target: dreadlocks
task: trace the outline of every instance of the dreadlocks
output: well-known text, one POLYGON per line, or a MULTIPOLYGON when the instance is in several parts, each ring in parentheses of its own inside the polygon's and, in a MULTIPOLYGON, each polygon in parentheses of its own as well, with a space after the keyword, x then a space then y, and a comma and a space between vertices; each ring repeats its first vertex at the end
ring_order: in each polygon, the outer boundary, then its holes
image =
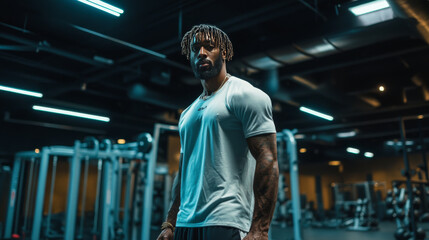
POLYGON ((198 40, 202 41, 208 37, 211 38, 215 47, 220 49, 221 52, 226 51, 226 60, 229 61, 232 59, 233 53, 233 46, 226 33, 221 30, 215 26, 211 25, 203 24, 199 24, 201 25, 196 25, 192 27, 192 29, 185 34, 181 42, 182 54, 187 56, 188 61, 190 57, 190 45, 193 39, 197 33, 201 33, 198 40))

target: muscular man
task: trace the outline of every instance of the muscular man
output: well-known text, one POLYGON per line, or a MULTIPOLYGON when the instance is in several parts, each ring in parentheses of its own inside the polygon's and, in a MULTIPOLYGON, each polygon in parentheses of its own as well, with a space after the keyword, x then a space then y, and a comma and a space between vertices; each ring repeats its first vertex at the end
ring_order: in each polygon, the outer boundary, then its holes
POLYGON ((233 57, 233 47, 227 35, 215 26, 207 25, 199 25, 193 27, 182 39, 182 53, 187 56, 196 78, 200 79, 203 87, 203 92, 181 115, 179 122, 179 129, 181 145, 181 154, 179 172, 173 187, 173 203, 157 240, 171 239, 190 240, 268 239, 268 231, 277 198, 278 170, 275 128, 272 117, 272 106, 270 98, 263 92, 242 79, 229 75, 226 70, 226 62, 233 57))

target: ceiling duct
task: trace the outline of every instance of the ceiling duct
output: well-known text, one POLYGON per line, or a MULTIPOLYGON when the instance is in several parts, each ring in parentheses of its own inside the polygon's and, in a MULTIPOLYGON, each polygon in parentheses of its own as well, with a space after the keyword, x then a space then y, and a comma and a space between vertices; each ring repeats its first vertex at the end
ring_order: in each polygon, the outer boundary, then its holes
POLYGON ((343 51, 347 51, 397 38, 406 37, 415 35, 414 25, 407 20, 399 19, 395 19, 384 22, 365 27, 355 28, 341 33, 331 34, 301 41, 298 41, 289 45, 274 49, 269 50, 263 53, 260 53, 243 58, 241 64, 234 62, 235 68, 240 69, 246 69, 250 67, 259 70, 268 70, 285 66, 299 63, 313 59, 329 56, 343 51))
POLYGON ((338 49, 333 45, 325 38, 323 37, 319 37, 321 38, 316 38, 299 42, 294 46, 302 52, 304 52, 312 56, 319 58, 319 57, 323 57, 334 54, 338 52, 338 49))
MULTIPOLYGON (((321 58, 375 44, 394 39, 407 38, 414 36, 418 37, 415 27, 415 22, 408 19, 394 18, 394 19, 367 26, 357 27, 340 33, 330 34, 300 41, 278 48, 272 49, 230 62, 229 68, 245 75, 263 72, 261 78, 264 90, 274 98, 278 100, 294 106, 298 105, 285 90, 279 88, 279 83, 273 80, 279 79, 277 71, 272 71, 282 67, 302 63, 309 60, 321 58), (272 77, 277 75, 277 78, 272 77)), ((343 100, 334 99, 341 102, 347 102, 346 99, 351 103, 356 104, 362 107, 376 107, 380 104, 373 100, 363 99, 357 100, 351 97, 343 96, 343 100)), ((330 89, 322 88, 310 82, 306 81, 304 85, 313 91, 317 91, 325 96, 332 96, 332 92, 330 89)), ((282 79, 287 78, 302 83, 302 77, 295 75, 298 73, 291 73, 290 77, 286 75, 281 76, 282 79)))
MULTIPOLYGON (((271 58, 272 58, 284 64, 293 64, 305 61, 311 59, 311 57, 307 54, 305 54, 297 50, 297 49, 294 44, 293 46, 288 46, 282 47, 278 49, 272 50, 267 52, 271 58)), ((257 68, 259 66, 253 65, 257 68)))
POLYGON ((414 18, 418 23, 416 27, 421 36, 425 39, 425 40, 429 45, 429 2, 421 0, 389 0, 390 5, 394 7, 396 11, 400 11, 404 15, 407 17, 414 18))

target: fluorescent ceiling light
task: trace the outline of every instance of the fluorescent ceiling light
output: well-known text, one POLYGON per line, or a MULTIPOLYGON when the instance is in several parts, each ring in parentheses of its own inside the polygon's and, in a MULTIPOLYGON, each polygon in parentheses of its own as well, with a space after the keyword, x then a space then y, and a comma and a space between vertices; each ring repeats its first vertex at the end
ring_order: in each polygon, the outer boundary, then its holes
POLYGON ((110 118, 101 116, 83 113, 72 111, 59 109, 41 106, 35 105, 33 107, 34 111, 35 110, 48 112, 55 113, 59 114, 72 116, 84 118, 101 121, 105 122, 109 122, 110 120, 110 118))
POLYGON ((366 152, 365 151, 364 156, 370 158, 374 157, 374 154, 371 152, 366 152))
POLYGON ((355 148, 349 147, 345 150, 347 150, 347 152, 355 154, 359 154, 360 152, 360 150, 355 148))
POLYGON ((88 5, 94 7, 98 9, 106 12, 118 17, 124 12, 123 10, 106 3, 98 0, 77 0, 88 5))
POLYGON ((122 14, 124 11, 121 9, 109 4, 99 0, 87 0, 93 3, 97 4, 111 10, 116 12, 120 14, 122 14))
POLYGON ((294 139, 304 139, 305 137, 305 135, 303 134, 297 134, 293 136, 296 138, 294 139))
POLYGON ((324 119, 331 121, 334 119, 333 117, 316 111, 305 107, 300 107, 300 110, 307 113, 311 114, 324 119))
POLYGON ((337 137, 342 138, 354 137, 356 135, 356 131, 352 131, 348 132, 343 132, 337 133, 337 137))
POLYGON ((358 16, 369 13, 373 12, 390 7, 390 6, 386 0, 376 0, 367 3, 352 7, 349 8, 349 12, 350 10, 354 15, 358 16))
MULTIPOLYGON (((391 146, 402 146, 402 141, 386 141, 386 145, 391 146)), ((414 141, 410 140, 406 140, 405 143, 406 146, 409 146, 414 145, 414 141)))
POLYGON ((38 92, 36 92, 25 90, 9 87, 0 85, 0 90, 5 91, 11 92, 19 94, 31 96, 41 98, 43 97, 43 94, 38 92))

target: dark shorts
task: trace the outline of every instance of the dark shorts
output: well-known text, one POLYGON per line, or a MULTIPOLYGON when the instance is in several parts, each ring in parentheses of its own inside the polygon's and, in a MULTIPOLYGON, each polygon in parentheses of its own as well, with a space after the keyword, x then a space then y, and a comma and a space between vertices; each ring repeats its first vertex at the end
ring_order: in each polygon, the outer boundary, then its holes
POLYGON ((177 227, 174 234, 174 240, 241 240, 240 232, 237 228, 220 226, 215 226, 211 227, 201 227, 197 228, 177 227))

